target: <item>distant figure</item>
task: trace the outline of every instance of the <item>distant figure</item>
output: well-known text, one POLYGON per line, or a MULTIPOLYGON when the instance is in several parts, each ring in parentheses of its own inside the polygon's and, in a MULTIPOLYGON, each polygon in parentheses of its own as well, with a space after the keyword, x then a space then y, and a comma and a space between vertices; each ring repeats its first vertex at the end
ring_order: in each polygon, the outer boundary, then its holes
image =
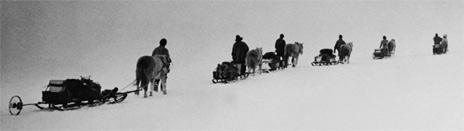
POLYGON ((443 37, 442 41, 441 42, 442 47, 443 49, 443 53, 447 53, 448 47, 448 43, 447 36, 446 33, 443 37))
POLYGON ((341 46, 346 44, 344 40, 343 41, 343 36, 341 35, 339 35, 339 38, 336 42, 335 47, 334 45, 334 50, 333 50, 335 54, 338 50, 339 61, 340 60, 341 62, 342 58, 339 57, 343 54, 340 54, 340 48, 341 46))
POLYGON ((383 49, 387 49, 388 48, 387 43, 388 45, 388 41, 386 36, 383 36, 383 38, 380 43, 380 47, 378 48, 383 49))
POLYGON ((242 36, 236 35, 235 43, 234 43, 232 51, 232 56, 233 60, 232 63, 235 64, 240 64, 240 71, 241 75, 245 74, 246 69, 245 60, 247 53, 249 50, 249 48, 246 43, 241 40, 244 38, 240 37, 242 36))
POLYGON ((152 56, 156 56, 161 57, 163 63, 164 61, 164 66, 165 64, 168 70, 169 73, 170 69, 171 68, 169 68, 172 61, 171 60, 168 49, 164 47, 167 45, 167 40, 164 38, 162 38, 159 43, 159 46, 154 49, 152 53, 152 56))
POLYGON ((282 35, 281 33, 279 39, 277 39, 275 43, 275 47, 277 55, 278 58, 280 62, 279 61, 279 65, 285 66, 284 63, 284 59, 283 61, 285 52, 286 41, 283 39, 284 37, 283 33, 282 35))
POLYGON ((438 35, 436 32, 434 39, 433 37, 434 43, 434 45, 440 44, 440 43, 442 40, 442 38, 438 36, 438 35))

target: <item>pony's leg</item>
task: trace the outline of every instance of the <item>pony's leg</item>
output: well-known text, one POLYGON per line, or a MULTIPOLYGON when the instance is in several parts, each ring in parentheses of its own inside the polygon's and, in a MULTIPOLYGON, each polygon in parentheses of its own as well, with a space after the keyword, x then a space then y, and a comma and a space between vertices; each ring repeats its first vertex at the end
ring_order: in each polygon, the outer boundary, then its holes
POLYGON ((147 92, 148 84, 147 84, 143 86, 144 90, 144 98, 148 97, 147 96, 147 92))
POLYGON ((167 93, 166 86, 167 78, 165 78, 167 77, 163 78, 160 85, 161 85, 161 89, 162 89, 164 95, 168 94, 167 93))
POLYGON ((153 96, 154 85, 154 81, 152 80, 150 80, 150 91, 149 96, 153 96))
POLYGON ((295 67, 296 66, 295 57, 296 56, 292 56, 291 63, 292 61, 292 67, 295 67))
POLYGON ((154 82, 154 87, 153 88, 155 92, 158 92, 159 85, 159 81, 161 80, 157 79, 155 80, 154 80, 153 84, 154 82))
POLYGON ((347 58, 346 57, 347 64, 351 63, 349 62, 350 56, 346 56, 347 58))
POLYGON ((137 95, 139 95, 139 92, 141 88, 139 85, 136 85, 136 91, 134 93, 137 95))
POLYGON ((298 56, 296 56, 295 59, 295 65, 294 63, 295 67, 298 63, 298 56))

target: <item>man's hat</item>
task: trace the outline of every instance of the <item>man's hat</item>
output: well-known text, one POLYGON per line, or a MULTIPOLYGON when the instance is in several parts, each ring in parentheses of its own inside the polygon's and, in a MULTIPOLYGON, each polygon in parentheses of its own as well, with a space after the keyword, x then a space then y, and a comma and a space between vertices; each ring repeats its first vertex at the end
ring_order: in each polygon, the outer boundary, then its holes
POLYGON ((242 40, 243 39, 240 35, 236 35, 236 40, 242 40))
POLYGON ((159 45, 166 45, 167 44, 167 40, 164 38, 162 38, 159 43, 161 44, 159 45))

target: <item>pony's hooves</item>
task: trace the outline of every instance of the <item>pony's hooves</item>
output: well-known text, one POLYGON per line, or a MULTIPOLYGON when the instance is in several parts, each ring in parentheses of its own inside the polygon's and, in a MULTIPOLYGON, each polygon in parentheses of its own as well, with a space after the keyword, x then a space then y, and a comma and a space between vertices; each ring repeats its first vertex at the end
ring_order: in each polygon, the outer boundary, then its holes
POLYGON ((153 96, 153 93, 151 92, 150 91, 149 96, 153 96))
POLYGON ((164 93, 162 94, 167 95, 167 92, 165 91, 162 92, 164 93))

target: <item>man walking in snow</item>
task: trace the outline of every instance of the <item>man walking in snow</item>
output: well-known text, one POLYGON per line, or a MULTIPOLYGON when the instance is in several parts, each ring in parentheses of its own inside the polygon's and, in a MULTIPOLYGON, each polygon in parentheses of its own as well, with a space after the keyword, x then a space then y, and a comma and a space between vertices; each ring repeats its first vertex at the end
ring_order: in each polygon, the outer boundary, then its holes
POLYGON ((438 36, 438 35, 436 32, 434 39, 433 37, 434 43, 434 45, 440 44, 440 43, 442 40, 442 38, 438 36))
POLYGON ((169 73, 170 68, 169 68, 171 61, 171 60, 168 49, 164 47, 167 45, 167 40, 164 38, 162 38, 159 43, 159 46, 154 49, 152 53, 152 56, 159 55, 165 56, 165 58, 166 59, 162 60, 166 66, 169 73))
POLYGON ((380 43, 380 48, 379 46, 380 49, 387 48, 388 41, 386 36, 383 36, 383 38, 380 43))
POLYGON ((339 39, 337 40, 335 45, 334 48, 334 52, 335 54, 337 50, 339 53, 338 57, 339 55, 340 57, 340 48, 341 46, 346 44, 344 40, 343 41, 343 36, 341 35, 339 35, 339 39))
POLYGON ((232 51, 232 59, 233 59, 232 63, 235 64, 240 64, 240 74, 245 74, 246 68, 245 61, 246 55, 249 50, 249 48, 246 43, 241 40, 244 38, 240 37, 242 36, 236 35, 235 43, 234 43, 232 51))
POLYGON ((380 43, 380 47, 378 48, 380 48, 382 53, 386 55, 387 55, 388 49, 388 45, 387 47, 388 41, 386 36, 383 36, 383 38, 380 43))
POLYGON ((287 65, 285 64, 284 66, 284 57, 286 42, 283 38, 284 38, 284 35, 282 34, 281 33, 279 39, 277 39, 275 43, 275 47, 277 55, 278 58, 280 62, 279 63, 280 66, 284 67, 287 65))

